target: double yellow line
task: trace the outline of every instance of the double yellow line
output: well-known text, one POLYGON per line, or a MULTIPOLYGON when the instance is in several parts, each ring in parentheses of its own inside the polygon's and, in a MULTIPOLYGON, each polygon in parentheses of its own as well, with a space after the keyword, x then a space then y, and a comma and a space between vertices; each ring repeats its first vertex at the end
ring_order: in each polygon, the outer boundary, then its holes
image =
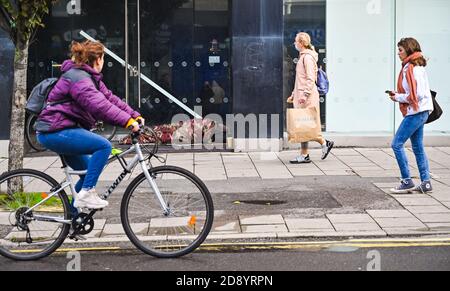
MULTIPOLYGON (((343 241, 291 242, 265 242, 257 243, 253 242, 249 243, 212 243, 204 244, 197 250, 202 251, 216 252, 229 251, 262 250, 324 250, 332 248, 365 248, 395 248, 418 247, 439 247, 450 246, 450 237, 440 238, 411 238, 389 239, 354 239, 343 241)), ((57 250, 56 253, 79 252, 106 252, 132 250, 132 248, 110 247, 92 247, 90 248, 62 248, 57 250)), ((25 250, 21 251, 17 251, 17 253, 28 253, 37 252, 40 250, 25 250)))
POLYGON ((346 247, 351 248, 394 248, 417 247, 431 247, 450 246, 450 238, 426 238, 422 239, 358 239, 343 241, 328 241, 306 242, 295 242, 251 243, 235 243, 213 244, 206 244, 201 246, 200 250, 212 251, 231 250, 284 250, 307 249, 316 249, 320 250, 332 248, 346 247))

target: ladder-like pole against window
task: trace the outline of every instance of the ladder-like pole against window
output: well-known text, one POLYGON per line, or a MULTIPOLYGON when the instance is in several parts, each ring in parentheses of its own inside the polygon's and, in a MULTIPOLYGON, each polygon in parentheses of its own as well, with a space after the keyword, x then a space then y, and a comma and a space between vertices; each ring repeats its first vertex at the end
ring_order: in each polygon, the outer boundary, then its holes
MULTIPOLYGON (((139 74, 141 79, 154 88, 162 94, 171 100, 195 118, 200 119, 202 119, 202 116, 201 116, 188 107, 175 97, 154 82, 149 78, 143 74, 139 74)), ((128 70, 133 70, 133 68, 130 64, 126 64, 126 62, 113 52, 107 48, 105 46, 105 53, 112 57, 114 59, 122 65, 123 67, 128 66, 128 70)), ((92 37, 82 30, 79 34, 88 40, 93 41, 97 41, 92 37)))

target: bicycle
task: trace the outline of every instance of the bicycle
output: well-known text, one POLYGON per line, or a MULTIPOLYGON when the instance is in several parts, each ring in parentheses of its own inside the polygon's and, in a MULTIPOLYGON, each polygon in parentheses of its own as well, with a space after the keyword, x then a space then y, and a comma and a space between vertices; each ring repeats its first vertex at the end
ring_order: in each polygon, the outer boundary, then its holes
MULTIPOLYGON (((151 146, 141 145, 138 139, 143 130, 131 134, 132 144, 130 148, 122 152, 113 153, 107 165, 117 160, 124 170, 101 197, 106 200, 114 191, 128 174, 132 173, 139 163, 143 172, 132 180, 126 189, 121 202, 120 211, 121 222, 126 235, 134 245, 144 253, 160 258, 173 258, 182 256, 192 252, 202 244, 208 235, 212 226, 214 215, 214 207, 210 192, 204 183, 194 174, 182 168, 167 165, 152 167, 151 158, 157 158, 161 163, 165 163, 164 158, 157 156, 158 142, 151 146), (127 161, 124 156, 134 152, 134 157, 127 161)), ((93 231, 95 223, 93 217, 98 210, 90 210, 76 214, 72 214, 65 189, 68 188, 75 193, 72 175, 85 175, 87 171, 77 171, 70 169, 62 156, 60 156, 65 179, 60 183, 45 173, 30 169, 23 169, 4 173, 0 177, 0 254, 14 260, 25 261, 41 259, 51 254, 61 246, 67 237, 76 241, 93 231)))
MULTIPOLYGON (((25 133, 26 139, 31 148, 38 152, 43 152, 47 150, 45 147, 38 142, 34 125, 36 121, 38 116, 34 114, 30 114, 27 118, 26 123, 26 128, 25 133)), ((91 131, 95 133, 104 137, 110 141, 113 139, 117 131, 117 127, 115 126, 106 124, 102 121, 97 121, 91 131)))

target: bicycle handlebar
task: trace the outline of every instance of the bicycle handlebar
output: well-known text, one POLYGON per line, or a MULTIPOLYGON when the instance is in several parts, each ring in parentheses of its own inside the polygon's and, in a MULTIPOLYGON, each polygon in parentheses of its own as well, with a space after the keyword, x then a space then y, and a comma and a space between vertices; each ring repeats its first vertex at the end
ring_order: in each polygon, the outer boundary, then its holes
MULTIPOLYGON (((131 132, 131 137, 133 145, 134 144, 138 143, 138 137, 142 134, 144 133, 144 126, 140 125, 139 126, 139 130, 135 132, 131 132)), ((133 127, 134 126, 129 126, 128 130, 129 129, 130 131, 133 127)))

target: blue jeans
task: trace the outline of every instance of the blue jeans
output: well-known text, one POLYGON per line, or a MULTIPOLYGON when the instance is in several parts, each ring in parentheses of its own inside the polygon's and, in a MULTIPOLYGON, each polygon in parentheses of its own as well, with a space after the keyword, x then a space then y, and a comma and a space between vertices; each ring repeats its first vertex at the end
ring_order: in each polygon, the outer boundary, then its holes
POLYGON ((417 114, 405 117, 398 130, 392 144, 392 148, 394 152, 401 171, 402 179, 411 179, 407 156, 405 152, 404 145, 409 138, 411 140, 413 151, 416 158, 418 167, 422 181, 430 181, 430 176, 429 163, 425 151, 423 143, 424 133, 424 126, 429 116, 429 112, 425 111, 417 114))
POLYGON ((86 176, 81 176, 74 189, 78 192, 82 189, 88 190, 95 187, 102 172, 106 164, 112 149, 111 143, 106 139, 85 129, 77 128, 72 129, 66 129, 58 132, 50 133, 39 133, 37 137, 39 142, 48 149, 63 156, 70 167, 75 170, 87 170, 86 176))

